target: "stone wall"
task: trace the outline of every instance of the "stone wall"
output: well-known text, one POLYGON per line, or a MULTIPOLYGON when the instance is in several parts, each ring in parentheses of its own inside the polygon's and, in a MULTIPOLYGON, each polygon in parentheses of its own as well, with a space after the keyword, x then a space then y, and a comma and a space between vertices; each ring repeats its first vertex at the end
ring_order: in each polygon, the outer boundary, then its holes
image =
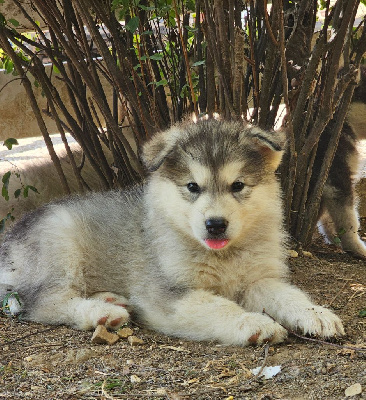
MULTIPOLYGON (((0 71, 0 142, 10 137, 19 138, 40 136, 41 132, 39 128, 35 117, 32 110, 31 105, 21 81, 18 76, 14 76, 0 71)), ((68 100, 67 89, 65 83, 61 80, 54 77, 53 83, 58 91, 66 107, 71 111, 72 109, 68 100)), ((42 95, 41 89, 34 87, 34 92, 40 109, 45 109, 47 104, 46 99, 42 95)), ((50 133, 54 133, 58 132, 55 122, 49 117, 43 114, 46 125, 50 133)), ((111 87, 103 77, 100 78, 108 99, 112 99, 112 91, 111 87)), ((34 83, 34 78, 29 74, 28 76, 31 82, 34 83)), ((46 72, 49 74, 51 66, 46 66, 46 72)), ((98 117, 103 121, 102 115, 98 117)))

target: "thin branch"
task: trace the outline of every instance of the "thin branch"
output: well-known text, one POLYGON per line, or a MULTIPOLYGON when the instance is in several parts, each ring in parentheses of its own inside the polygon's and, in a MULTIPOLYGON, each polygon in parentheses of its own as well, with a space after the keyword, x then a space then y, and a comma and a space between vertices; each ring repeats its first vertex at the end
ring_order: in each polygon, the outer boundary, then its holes
POLYGON ((182 32, 180 20, 180 16, 177 9, 176 0, 173 0, 173 4, 178 28, 178 32, 183 52, 184 60, 185 60, 186 72, 189 84, 191 95, 192 100, 194 107, 194 112, 197 118, 198 118, 198 110, 192 79, 192 75, 191 75, 189 62, 187 50, 185 42, 184 43, 182 32))
POLYGON ((273 33, 272 28, 270 24, 268 15, 267 6, 267 0, 264 0, 263 2, 265 22, 267 30, 267 31, 272 42, 275 46, 279 46, 280 43, 277 41, 273 33))

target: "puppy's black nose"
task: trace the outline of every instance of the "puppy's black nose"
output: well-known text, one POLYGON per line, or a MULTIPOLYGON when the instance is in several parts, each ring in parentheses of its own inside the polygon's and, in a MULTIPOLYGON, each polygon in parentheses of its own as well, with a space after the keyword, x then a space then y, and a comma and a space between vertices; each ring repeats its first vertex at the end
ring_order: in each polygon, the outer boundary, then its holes
POLYGON ((219 235, 225 233, 226 230, 228 225, 228 221, 226 219, 222 218, 216 218, 214 219, 209 219, 205 221, 206 230, 211 234, 214 235, 219 235))

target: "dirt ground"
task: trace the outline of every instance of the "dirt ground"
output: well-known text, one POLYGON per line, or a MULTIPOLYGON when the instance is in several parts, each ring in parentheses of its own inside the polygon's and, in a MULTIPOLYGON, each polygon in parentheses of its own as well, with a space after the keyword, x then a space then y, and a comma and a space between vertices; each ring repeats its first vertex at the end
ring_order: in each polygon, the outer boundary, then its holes
MULTIPOLYGON (((91 344, 92 332, 81 332, 62 326, 56 327, 23 322, 0 314, 0 399, 45 399, 49 400, 104 399, 225 399, 229 400, 248 399, 270 400, 275 399, 366 399, 366 319, 358 314, 366 308, 366 260, 357 260, 330 246, 325 246, 319 239, 311 249, 313 257, 302 257, 290 259, 292 281, 305 290, 320 304, 330 306, 343 319, 347 336, 330 344, 298 337, 291 333, 285 343, 279 345, 243 348, 234 346, 226 347, 213 342, 201 343, 172 338, 133 326, 134 334, 145 342, 141 346, 132 347, 127 340, 121 340, 111 346, 91 344), (259 367, 269 367, 280 366, 280 372, 271 378, 257 377, 249 370, 259 367)), ((362 220, 361 235, 366 238, 366 219, 362 220)))

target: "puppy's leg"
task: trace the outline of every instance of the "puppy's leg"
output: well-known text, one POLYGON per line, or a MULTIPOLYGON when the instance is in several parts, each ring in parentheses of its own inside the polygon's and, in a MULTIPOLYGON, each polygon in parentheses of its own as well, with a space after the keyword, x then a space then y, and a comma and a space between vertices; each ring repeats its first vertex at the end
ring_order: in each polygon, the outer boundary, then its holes
POLYGON ((344 330, 341 321, 336 315, 326 308, 313 304, 309 299, 306 294, 299 289, 285 282, 275 279, 263 279, 253 284, 246 290, 244 298, 244 307, 250 311, 259 312, 264 310, 277 321, 285 326, 294 330, 299 330, 305 334, 318 335, 322 337, 330 337, 344 334, 344 330))
POLYGON ((152 310, 150 304, 145 305, 151 309, 146 310, 145 320, 152 327, 167 334, 197 340, 216 340, 224 344, 239 345, 259 344, 265 342, 270 342, 277 343, 283 341, 288 333, 277 323, 268 317, 259 313, 252 313, 246 312, 238 304, 225 298, 210 293, 203 290, 196 290, 188 293, 178 300, 171 302, 169 311, 161 312, 161 309, 152 310))
MULTIPOLYGON (((43 293, 41 298, 26 312, 25 318, 27 319, 50 324, 65 324, 81 330, 90 330, 101 324, 111 329, 117 329, 128 321, 129 315, 123 303, 119 304, 108 301, 108 297, 104 299, 96 298, 92 298, 86 299, 72 293, 55 292, 53 293, 43 293)), ((112 295, 117 300, 118 296, 108 292, 108 296, 112 295)))
MULTIPOLYGON (((359 165, 360 161, 357 146, 357 137, 354 130, 347 121, 343 126, 338 147, 323 191, 322 202, 322 208, 330 216, 325 222, 325 229, 329 235, 335 232, 341 243, 343 250, 348 251, 362 257, 366 257, 366 246, 360 238, 358 234, 359 224, 357 210, 357 201, 354 186, 355 181, 358 176, 359 165), (330 224, 330 219, 333 223, 333 229, 330 224)), ((334 237, 328 237, 329 241, 333 241, 334 237)))
MULTIPOLYGON (((359 222, 353 193, 340 193, 338 189, 326 185, 324 191, 322 200, 327 211, 333 223, 332 231, 336 233, 340 240, 343 250, 348 251, 362 257, 366 257, 366 245, 360 238, 358 232, 359 226, 359 222)), ((329 219, 326 223, 330 224, 329 219)), ((328 237, 331 241, 332 237, 328 237)))
POLYGON ((328 212, 324 211, 325 212, 322 212, 318 222, 318 228, 320 233, 323 237, 324 241, 328 244, 335 244, 336 240, 334 239, 338 237, 338 235, 335 229, 333 220, 331 218, 328 212))

